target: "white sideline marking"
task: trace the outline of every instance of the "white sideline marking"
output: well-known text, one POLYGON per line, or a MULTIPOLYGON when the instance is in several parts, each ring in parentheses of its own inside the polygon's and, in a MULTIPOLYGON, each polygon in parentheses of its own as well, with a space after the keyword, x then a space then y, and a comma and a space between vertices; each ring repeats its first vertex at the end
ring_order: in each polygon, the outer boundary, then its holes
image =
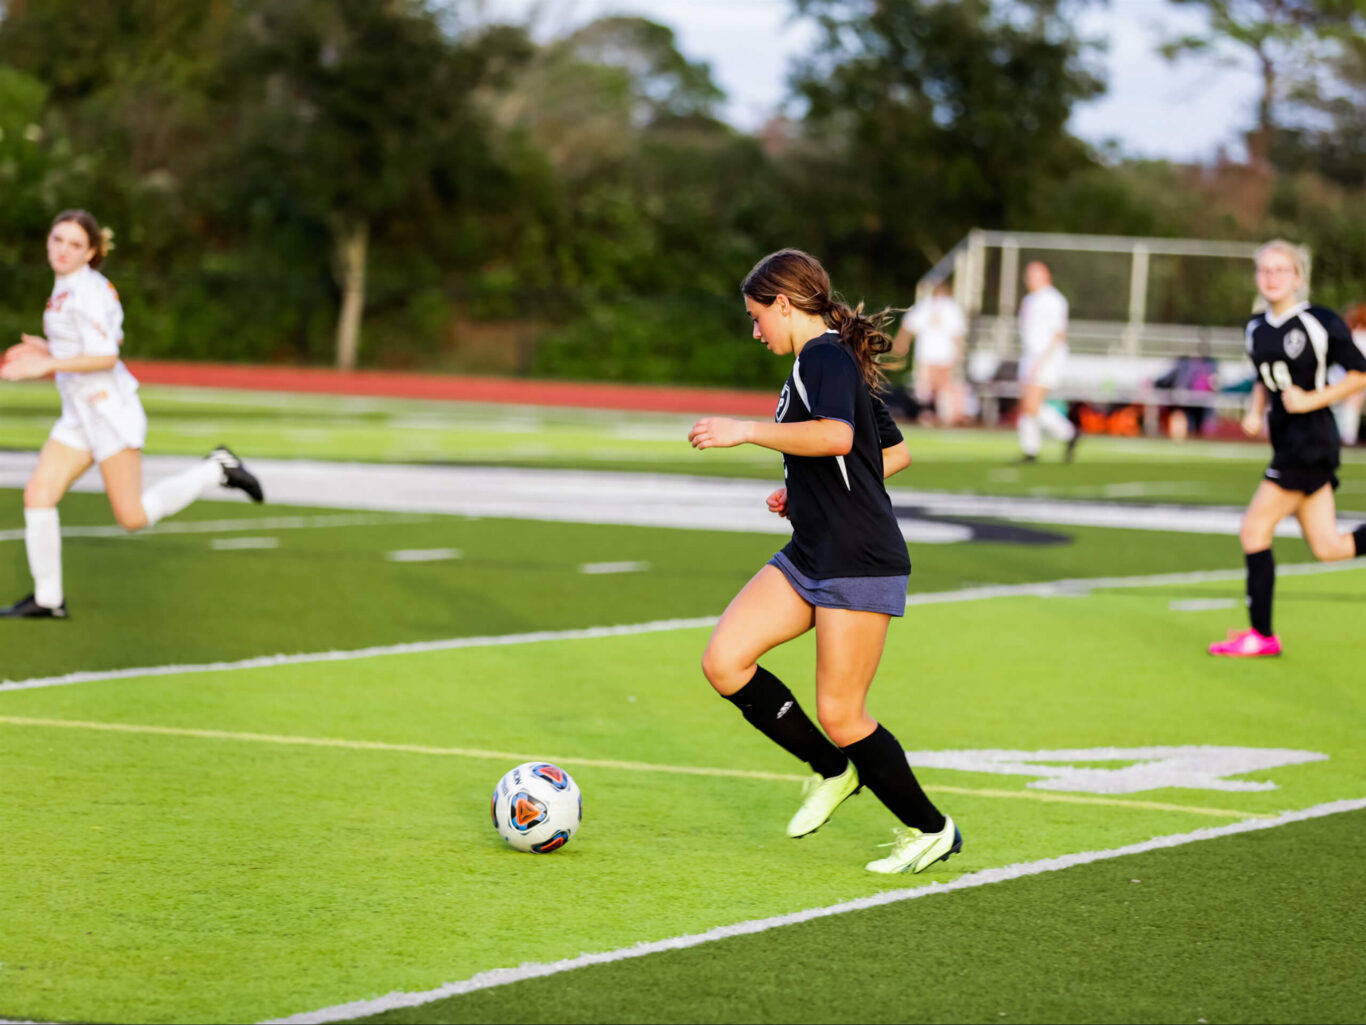
POLYGON ((318 662, 345 661, 368 658, 480 647, 500 646, 563 640, 591 639, 669 631, 714 625, 718 617, 701 617, 690 619, 674 619, 622 625, 475 637, 460 637, 433 641, 413 642, 348 650, 262 656, 239 660, 197 664, 171 665, 100 671, 85 671, 21 681, 0 681, 0 692, 32 689, 81 683, 142 677, 239 670, 318 662))
POLYGON ((423 992, 396 993, 271 1020, 264 1025, 317 1025, 373 1015, 400 1008, 417 1006, 445 998, 570 971, 592 965, 616 962, 752 934, 823 918, 954 891, 969 889, 1067 869, 1072 867, 1242 833, 1270 829, 1300 821, 1366 809, 1366 798, 1331 802, 1266 818, 1160 837, 1112 849, 1071 854, 970 873, 948 883, 933 882, 919 887, 886 891, 863 898, 761 919, 757 919, 614 950, 585 954, 549 963, 527 963, 515 968, 494 969, 423 992))
POLYGON ((241 538, 216 538, 211 540, 210 545, 211 549, 217 551, 278 549, 280 545, 279 539, 272 537, 245 537, 241 538))
MULTIPOLYGON (((166 522, 139 532, 131 533, 118 526, 64 526, 61 532, 63 537, 138 538, 171 534, 223 533, 241 531, 364 526, 430 521, 430 516, 403 514, 378 515, 372 514, 332 515, 229 519, 225 520, 166 522)), ((0 531, 0 541, 23 541, 26 532, 22 529, 0 531)))
POLYGON ((1170 611, 1187 612, 1193 612, 1217 610, 1236 608, 1240 603, 1234 599, 1199 599, 1195 600, 1176 600, 1169 603, 1170 611))
POLYGON ((386 554, 386 558, 391 562, 410 563, 452 560, 461 558, 463 553, 460 549, 452 548, 437 548, 433 549, 408 549, 391 551, 386 554))
MULTIPOLYGON (((707 616, 612 626, 477 637, 465 637, 345 650, 260 656, 242 660, 78 672, 18 681, 0 680, 0 692, 151 676, 227 671, 316 662, 328 662, 466 648, 535 643, 544 641, 589 639, 714 626, 719 617, 707 616)), ((1078 597, 1094 589, 1133 588, 1244 579, 1244 570, 1220 570, 1132 577, 1074 578, 1041 583, 987 586, 908 595, 907 607, 1021 596, 1078 597)), ((1366 568, 1366 559, 1345 562, 1294 564, 1278 567, 1279 576, 1309 575, 1366 568)))
POLYGON ((587 563, 579 565, 579 572, 586 575, 599 575, 641 572, 650 569, 650 563, 645 561, 619 561, 617 562, 605 562, 587 563))

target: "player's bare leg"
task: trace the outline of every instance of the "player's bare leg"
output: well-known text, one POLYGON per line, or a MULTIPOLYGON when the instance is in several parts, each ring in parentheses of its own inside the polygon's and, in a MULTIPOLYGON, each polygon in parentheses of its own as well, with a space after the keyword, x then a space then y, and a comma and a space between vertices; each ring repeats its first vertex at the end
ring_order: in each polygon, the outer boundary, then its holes
POLYGON ((713 631, 703 656, 702 666, 705 677, 723 697, 730 697, 750 682, 756 672, 758 659, 773 648, 806 632, 814 624, 813 607, 797 594, 780 570, 771 565, 764 565, 729 604, 713 631))
POLYGON ((818 714, 825 731, 839 744, 857 770, 859 778, 902 823, 895 832, 890 855, 867 863, 868 870, 881 873, 919 872, 961 850, 962 838, 952 819, 940 812, 924 793, 907 762, 900 742, 867 713, 866 698, 883 652, 890 616, 873 612, 820 608, 816 609, 818 714))
POLYGON ((1306 497, 1297 510, 1296 515, 1305 538, 1317 560, 1327 562, 1354 558, 1361 554, 1366 554, 1359 549, 1359 540, 1363 535, 1363 527, 1352 533, 1343 533, 1338 529, 1334 494, 1331 486, 1325 485, 1313 494, 1306 497))
POLYGON ((38 463, 24 491, 26 549, 30 571, 34 581, 34 592, 10 606, 0 609, 0 618, 66 618, 62 573, 60 521, 57 506, 70 487, 93 463, 91 453, 49 439, 40 451, 38 463))
POLYGON ((703 671, 715 689, 740 709, 745 719, 785 750, 810 765, 815 775, 806 783, 803 803, 787 826, 789 837, 801 837, 819 828, 841 802, 859 789, 857 773, 844 754, 815 726, 784 683, 757 663, 759 658, 773 648, 806 632, 815 623, 813 607, 794 590, 782 572, 770 564, 762 568, 732 601, 715 629, 703 657, 703 671))
POLYGON ((109 502, 117 525, 130 532, 140 530, 148 525, 148 518, 142 500, 142 462, 140 449, 125 449, 99 463, 109 502))

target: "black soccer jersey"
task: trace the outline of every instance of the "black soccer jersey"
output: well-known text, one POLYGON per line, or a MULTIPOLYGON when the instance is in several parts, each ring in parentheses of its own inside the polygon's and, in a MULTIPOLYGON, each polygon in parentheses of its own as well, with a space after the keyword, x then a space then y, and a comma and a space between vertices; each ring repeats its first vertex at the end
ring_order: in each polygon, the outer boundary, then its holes
POLYGON ((781 424, 831 418, 850 425, 854 431, 853 449, 845 456, 806 457, 784 454, 784 470, 788 492, 788 515, 793 527, 793 537, 783 551, 800 572, 814 579, 905 575, 911 570, 906 546, 884 485, 882 450, 903 440, 884 404, 870 393, 853 354, 832 331, 805 344, 782 391, 775 418, 781 424))
POLYGON ((1356 346, 1346 325, 1333 311, 1302 302, 1278 317, 1264 311, 1253 318, 1246 327, 1246 350, 1269 397, 1269 429, 1274 452, 1272 466, 1277 468, 1296 467, 1336 468, 1340 460, 1340 439, 1333 413, 1328 407, 1295 415, 1285 410, 1280 392, 1293 385, 1309 392, 1325 387, 1328 368, 1334 362, 1349 370, 1366 371, 1366 358, 1356 346))

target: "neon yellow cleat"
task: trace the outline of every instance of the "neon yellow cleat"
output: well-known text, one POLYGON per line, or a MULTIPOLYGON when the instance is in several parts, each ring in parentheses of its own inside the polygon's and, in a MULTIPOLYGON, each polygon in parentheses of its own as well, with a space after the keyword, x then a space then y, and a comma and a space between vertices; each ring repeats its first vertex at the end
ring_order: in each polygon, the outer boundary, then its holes
POLYGON ((860 787, 857 771, 851 762, 844 772, 838 776, 829 778, 814 775, 805 782, 803 792, 804 798, 802 804, 787 826, 787 836, 797 838, 816 831, 827 821, 840 804, 858 791, 860 787))
POLYGON ((869 862, 865 868, 870 871, 887 874, 909 871, 914 874, 921 872, 937 862, 960 852, 962 847, 962 836, 952 819, 946 815, 944 828, 936 833, 926 833, 911 827, 899 827, 894 831, 896 835, 892 842, 879 846, 890 846, 893 850, 887 857, 869 862))

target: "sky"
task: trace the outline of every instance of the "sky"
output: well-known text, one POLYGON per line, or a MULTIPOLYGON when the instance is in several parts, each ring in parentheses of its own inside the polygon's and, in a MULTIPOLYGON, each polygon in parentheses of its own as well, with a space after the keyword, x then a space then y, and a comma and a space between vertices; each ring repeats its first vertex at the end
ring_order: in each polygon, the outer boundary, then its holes
MULTIPOLYGON (((1198 12, 1160 0, 1112 0, 1083 10, 1079 21, 1084 36, 1105 40, 1108 49, 1099 60, 1109 85, 1105 96, 1076 108, 1070 126, 1076 135, 1098 146, 1115 144, 1123 155, 1194 162, 1212 160, 1221 148, 1235 158, 1245 153, 1240 134, 1253 123, 1259 82, 1249 61, 1221 66, 1188 58, 1173 65, 1155 51, 1163 38, 1199 30, 1203 22, 1198 12)), ((536 35, 549 38, 605 14, 638 14, 674 28, 680 51, 691 60, 707 62, 718 85, 728 94, 724 117, 741 129, 754 130, 781 107, 789 61, 813 46, 815 35, 806 25, 792 20, 790 0, 482 0, 487 14, 519 20, 536 11, 536 35)))

